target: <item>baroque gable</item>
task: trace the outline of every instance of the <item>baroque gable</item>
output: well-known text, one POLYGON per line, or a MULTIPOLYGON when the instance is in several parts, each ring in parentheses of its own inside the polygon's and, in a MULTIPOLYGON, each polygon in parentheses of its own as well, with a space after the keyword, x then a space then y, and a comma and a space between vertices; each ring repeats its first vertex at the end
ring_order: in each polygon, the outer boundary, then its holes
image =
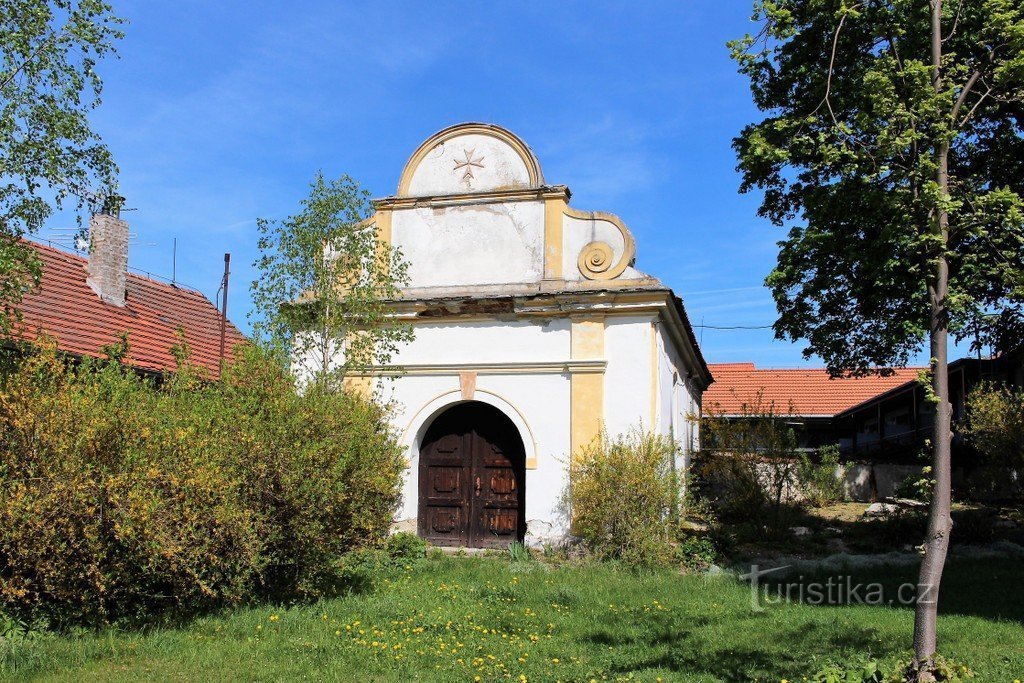
POLYGON ((373 221, 383 239, 398 248, 409 265, 410 291, 441 289, 462 292, 499 287, 548 291, 648 286, 661 286, 657 280, 635 269, 635 242, 627 226, 614 214, 597 211, 581 211, 569 206, 571 193, 565 185, 547 185, 537 158, 523 141, 502 127, 469 122, 445 129, 428 138, 412 155, 403 170, 396 195, 376 200, 373 221))

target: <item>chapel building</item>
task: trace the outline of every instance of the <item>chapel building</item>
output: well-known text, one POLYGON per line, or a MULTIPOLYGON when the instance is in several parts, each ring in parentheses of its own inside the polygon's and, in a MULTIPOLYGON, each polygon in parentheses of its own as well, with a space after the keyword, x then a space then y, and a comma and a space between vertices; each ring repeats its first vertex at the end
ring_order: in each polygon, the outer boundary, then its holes
POLYGON ((468 123, 444 129, 427 139, 411 156, 401 175, 396 195, 375 200, 372 221, 382 240, 398 248, 409 267, 409 279, 394 313, 414 324, 415 338, 392 359, 401 372, 382 367, 369 370, 385 400, 395 401, 394 424, 407 451, 408 467, 396 528, 412 530, 436 545, 502 548, 516 540, 535 545, 565 537, 569 516, 562 498, 574 455, 599 437, 640 429, 670 436, 679 445, 674 465, 682 470, 696 444, 696 428, 687 416, 700 415, 701 394, 713 382, 680 299, 659 280, 635 268, 636 244, 627 226, 615 214, 571 208, 569 188, 546 183, 536 156, 518 136, 496 125, 468 123))

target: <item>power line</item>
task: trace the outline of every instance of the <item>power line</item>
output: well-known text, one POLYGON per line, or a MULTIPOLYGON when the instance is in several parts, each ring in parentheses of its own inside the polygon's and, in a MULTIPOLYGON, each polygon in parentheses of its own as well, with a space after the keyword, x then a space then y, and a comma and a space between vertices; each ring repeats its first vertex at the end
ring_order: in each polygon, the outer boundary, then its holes
POLYGON ((773 327, 772 325, 736 326, 722 326, 698 324, 693 327, 704 329, 723 330, 746 330, 769 329, 773 327))

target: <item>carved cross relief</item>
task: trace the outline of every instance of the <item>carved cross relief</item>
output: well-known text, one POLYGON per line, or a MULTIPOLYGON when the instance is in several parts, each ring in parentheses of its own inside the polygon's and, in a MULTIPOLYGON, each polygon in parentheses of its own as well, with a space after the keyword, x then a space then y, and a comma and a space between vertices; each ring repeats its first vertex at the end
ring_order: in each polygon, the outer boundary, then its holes
POLYGON ((462 181, 468 181, 474 179, 473 167, 484 169, 482 162, 485 157, 474 158, 475 148, 464 150, 465 158, 462 160, 456 159, 453 172, 464 171, 462 175, 462 181))

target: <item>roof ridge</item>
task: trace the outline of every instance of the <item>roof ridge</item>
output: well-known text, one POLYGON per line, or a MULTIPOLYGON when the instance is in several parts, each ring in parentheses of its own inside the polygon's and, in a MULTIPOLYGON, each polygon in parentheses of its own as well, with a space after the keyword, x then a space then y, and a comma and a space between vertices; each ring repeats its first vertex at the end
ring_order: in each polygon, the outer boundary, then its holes
MULTIPOLYGON (((169 282, 162 276, 129 266, 126 271, 128 277, 142 280, 177 291, 195 294, 207 301, 210 301, 198 288, 178 282, 169 282)), ((40 241, 33 239, 23 238, 24 241, 29 242, 35 247, 45 249, 63 257, 69 258, 84 265, 88 263, 88 256, 77 250, 57 246, 49 241, 40 241)))

